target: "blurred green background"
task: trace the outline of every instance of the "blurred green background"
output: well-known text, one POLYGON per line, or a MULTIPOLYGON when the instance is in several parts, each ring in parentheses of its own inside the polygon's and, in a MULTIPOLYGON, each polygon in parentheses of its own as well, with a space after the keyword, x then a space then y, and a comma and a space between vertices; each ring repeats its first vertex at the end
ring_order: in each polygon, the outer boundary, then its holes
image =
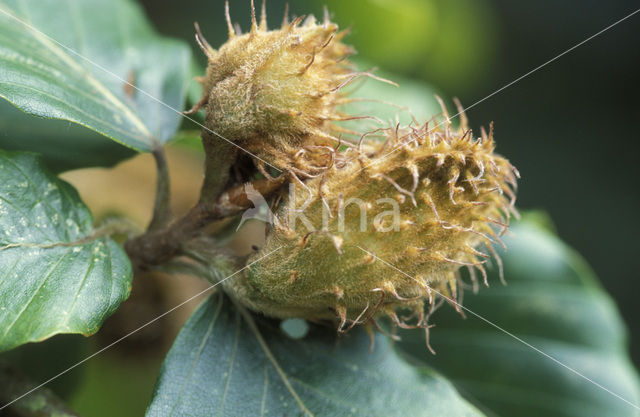
MULTIPOLYGON (((343 28, 354 26, 346 41, 356 47, 359 57, 378 66, 381 70, 430 84, 451 104, 451 97, 458 97, 465 106, 475 105, 466 112, 475 131, 494 122, 499 153, 507 156, 521 172, 518 206, 522 209, 544 209, 551 215, 560 237, 584 255, 618 305, 630 330, 632 358, 640 367, 640 273, 636 263, 640 230, 640 135, 636 129, 640 116, 640 13, 479 104, 475 103, 637 9, 638 1, 550 0, 531 1, 489 0, 289 0, 291 14, 321 14, 326 3, 334 20, 343 28)), ((64 395, 65 387, 84 376, 79 392, 68 393, 72 407, 82 414, 97 416, 141 416, 150 398, 160 363, 170 343, 162 337, 162 321, 144 339, 147 345, 135 340, 121 344, 76 370, 52 387, 64 395)), ((183 0, 179 2, 140 1, 159 32, 188 41, 204 68, 204 60, 193 39, 193 21, 198 20, 208 41, 215 47, 225 41, 224 0, 183 0)), ((93 350, 114 340, 108 323, 104 331, 90 341, 75 337, 61 337, 15 353, 22 363, 31 363, 37 379, 48 378, 93 350), (33 359, 56 351, 60 360, 50 367, 40 366, 33 359)), ((231 18, 245 29, 249 26, 249 0, 231 0, 231 18)), ((285 6, 285 0, 268 0, 268 14, 271 26, 280 25, 285 6)), ((112 328, 123 318, 130 322, 132 313, 142 325, 146 318, 127 311, 110 320, 112 328)))

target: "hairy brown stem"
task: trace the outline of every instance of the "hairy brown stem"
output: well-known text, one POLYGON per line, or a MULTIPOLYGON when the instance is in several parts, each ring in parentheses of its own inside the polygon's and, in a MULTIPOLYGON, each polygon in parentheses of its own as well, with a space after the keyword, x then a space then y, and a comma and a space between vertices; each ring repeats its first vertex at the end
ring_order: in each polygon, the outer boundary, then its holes
POLYGON ((206 157, 205 162, 205 176, 200 197, 200 203, 205 204, 211 204, 216 201, 223 191, 229 180, 231 167, 237 159, 238 148, 232 144, 215 136, 205 128, 202 133, 202 140, 206 157))
MULTIPOLYGON (((136 270, 147 270, 170 259, 179 253, 183 244, 193 238, 207 225, 214 221, 235 215, 250 207, 252 203, 245 191, 244 184, 223 192, 214 202, 208 202, 206 198, 200 200, 187 214, 160 230, 151 231, 125 242, 125 248, 136 270)), ((265 179, 256 181, 252 183, 255 190, 267 197, 280 187, 284 181, 284 176, 281 180, 271 181, 265 179)))
POLYGON ((229 179, 229 171, 237 157, 237 149, 230 143, 221 140, 204 128, 202 134, 202 140, 205 152, 205 176, 199 201, 187 214, 171 223, 169 184, 169 172, 163 148, 155 149, 153 153, 158 171, 157 185, 153 216, 146 233, 130 240, 125 243, 125 248, 136 270, 146 270, 171 258, 178 252, 182 243, 187 241, 193 237, 205 226, 212 221, 229 216, 242 209, 242 205, 235 204, 233 201, 221 194, 229 179))
POLYGON ((170 183, 169 172, 165 153, 163 147, 158 147, 152 152, 157 166, 157 179, 156 192, 153 215, 152 219, 148 227, 148 230, 156 230, 168 224, 171 218, 170 197, 170 183))

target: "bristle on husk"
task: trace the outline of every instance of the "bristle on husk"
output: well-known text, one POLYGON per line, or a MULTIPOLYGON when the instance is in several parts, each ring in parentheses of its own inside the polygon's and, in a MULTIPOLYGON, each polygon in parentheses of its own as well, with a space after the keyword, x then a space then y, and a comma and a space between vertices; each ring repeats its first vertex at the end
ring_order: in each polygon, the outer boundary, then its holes
POLYGON ((204 89, 202 99, 187 113, 193 113, 203 108, 206 112, 205 124, 207 128, 229 140, 257 157, 255 161, 265 161, 271 166, 295 175, 300 172, 314 176, 327 168, 332 160, 325 152, 317 151, 317 147, 337 147, 340 141, 333 122, 344 119, 345 115, 337 110, 344 93, 345 79, 361 76, 352 70, 347 58, 354 51, 340 41, 343 35, 336 24, 326 20, 320 25, 311 15, 305 19, 298 18, 290 22, 286 16, 280 29, 268 30, 264 3, 259 24, 252 1, 252 19, 250 32, 239 34, 232 23, 227 1, 225 8, 229 37, 228 41, 216 50, 210 47, 198 28, 196 39, 209 60, 206 75, 200 79, 204 89))
POLYGON ((338 330, 343 331, 356 324, 374 324, 377 317, 386 316, 399 326, 415 326, 428 329, 428 311, 444 296, 458 309, 456 302, 461 293, 459 269, 463 267, 480 273, 486 283, 486 266, 508 225, 510 216, 516 212, 514 206, 517 171, 505 158, 494 153, 493 132, 475 139, 471 131, 461 128, 453 129, 448 122, 432 127, 391 128, 384 130, 386 141, 361 143, 360 151, 346 152, 351 157, 334 164, 321 175, 301 183, 293 183, 288 197, 282 205, 265 245, 255 258, 280 248, 270 256, 251 266, 242 277, 224 283, 225 289, 253 309, 275 318, 299 317, 314 321, 334 321, 338 330), (402 312, 409 311, 412 318, 404 320, 402 312), (295 270, 295 280, 289 279, 295 270))

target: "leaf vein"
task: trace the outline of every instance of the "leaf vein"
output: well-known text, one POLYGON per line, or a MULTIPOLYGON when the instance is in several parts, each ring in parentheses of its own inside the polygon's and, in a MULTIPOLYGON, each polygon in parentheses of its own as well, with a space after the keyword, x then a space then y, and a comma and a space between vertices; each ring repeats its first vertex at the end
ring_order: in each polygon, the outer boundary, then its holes
POLYGON ((177 408, 181 401, 181 397, 188 383, 192 376, 196 366, 204 349, 208 340, 212 333, 222 308, 222 303, 219 303, 218 307, 214 315, 195 355, 188 373, 184 380, 180 389, 177 395, 177 399, 169 415, 172 416, 177 408))
POLYGON ((0 337, 0 342, 4 341, 6 337, 9 333, 13 327, 19 320, 22 315, 29 307, 32 303, 36 296, 46 283, 55 270, 58 268, 64 258, 70 253, 70 249, 63 254, 55 264, 52 269, 48 272, 44 279, 36 291, 34 291, 28 303, 25 304, 25 305, 12 322, 3 333, 2 337, 0 337))
MULTIPOLYGON (((11 85, 33 91, 40 94, 45 97, 65 105, 76 112, 112 130, 120 133, 126 137, 132 138, 146 145, 149 145, 143 140, 140 139, 144 136, 132 135, 130 131, 121 128, 105 120, 98 118, 74 105, 50 94, 42 90, 22 84, 4 81, 0 81, 0 84, 11 85)), ((72 119, 68 119, 79 124, 84 125, 82 122, 72 119)))
MULTIPOLYGON (((85 247, 83 250, 89 249, 88 254, 89 252, 89 260, 87 268, 79 287, 76 291, 74 299, 70 307, 67 312, 66 318, 64 321, 64 326, 68 328, 69 322, 72 316, 73 309, 74 309, 77 301, 91 271, 94 263, 93 262, 92 249, 95 245, 94 241, 89 248, 85 247)), ((60 324, 63 325, 63 323, 60 324)))
MULTIPOLYGON (((49 50, 60 58, 69 65, 70 69, 85 77, 91 85, 92 85, 108 100, 121 110, 124 115, 143 133, 148 145, 156 143, 155 139, 148 128, 140 118, 123 102, 119 99, 107 88, 90 73, 81 66, 51 38, 46 34, 42 32, 34 26, 29 18, 25 20, 32 26, 27 28, 34 38, 49 50)), ((74 55, 84 58, 83 60, 89 62, 87 57, 70 48, 65 49, 70 52, 73 51, 74 55)), ((0 10, 9 15, 14 16, 2 8, 0 10)), ((106 72, 107 70, 97 66, 97 64, 92 64, 106 72)))
POLYGON ((230 383, 232 375, 233 367, 237 351, 239 338, 241 320, 238 314, 236 314, 236 322, 234 339, 234 343, 231 355, 229 361, 226 380, 225 387, 221 400, 220 407, 220 416, 224 415, 223 414, 225 401, 227 396, 230 383))

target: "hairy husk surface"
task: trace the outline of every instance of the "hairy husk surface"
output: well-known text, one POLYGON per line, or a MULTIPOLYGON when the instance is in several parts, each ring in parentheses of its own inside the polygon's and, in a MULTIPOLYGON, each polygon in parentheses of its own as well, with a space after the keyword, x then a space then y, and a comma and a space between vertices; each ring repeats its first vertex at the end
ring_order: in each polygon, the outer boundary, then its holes
MULTIPOLYGON (((313 16, 289 22, 287 16, 279 29, 268 31, 264 6, 259 24, 252 6, 252 30, 244 34, 232 25, 227 4, 228 41, 217 50, 211 47, 197 29, 197 40, 210 61, 205 76, 198 79, 203 85, 203 97, 193 110, 206 109, 206 127, 248 151, 257 169, 270 181, 276 181, 264 165, 265 161, 290 183, 289 193, 283 191, 275 204, 277 212, 264 246, 246 262, 261 260, 244 271, 243 275, 223 282, 225 291, 253 310, 278 318, 298 317, 317 322, 335 322, 340 332, 360 323, 375 327, 377 317, 386 316, 399 326, 428 328, 428 315, 440 300, 447 300, 458 308, 456 300, 461 292, 460 268, 468 268, 473 286, 486 279, 485 266, 495 254, 492 244, 500 244, 500 234, 506 231, 514 203, 517 171, 506 159, 494 153, 493 132, 474 138, 462 110, 460 127, 454 128, 443 105, 444 120, 432 126, 383 128, 363 134, 358 144, 335 137, 341 133, 362 135, 342 129, 334 123, 353 118, 338 109, 350 100, 341 90, 353 80, 372 73, 354 71, 345 59, 354 51, 340 41, 344 35, 327 16, 320 25, 313 16), (397 314, 402 310, 410 315, 397 314)), ((210 134, 202 136, 208 154, 223 155, 210 134)))
POLYGON ((337 109, 348 101, 341 89, 357 78, 372 74, 353 71, 347 59, 353 52, 351 48, 340 42, 347 32, 338 32, 338 26, 330 21, 327 15, 320 25, 312 15, 305 19, 298 18, 289 23, 286 16, 280 29, 268 30, 264 11, 260 24, 253 18, 252 27, 249 33, 242 34, 233 27, 227 10, 229 40, 216 50, 210 46, 198 31, 197 38, 208 58, 208 67, 205 75, 197 79, 203 86, 203 96, 192 110, 206 109, 206 127, 231 141, 252 154, 257 165, 264 171, 264 162, 281 170, 299 172, 315 172, 324 168, 329 160, 320 147, 335 144, 340 140, 334 135, 342 130, 334 123, 350 118, 337 109), (297 152, 302 149, 307 149, 303 155, 297 152))
POLYGON ((364 323, 380 315, 386 315, 399 324, 409 325, 395 313, 399 308, 414 311, 419 326, 425 326, 424 302, 434 303, 434 296, 439 293, 456 299, 460 267, 468 267, 475 281, 476 269, 485 277, 484 265, 493 252, 492 245, 499 242, 499 231, 505 230, 513 205, 517 172, 507 160, 495 154, 492 133, 474 140, 469 130, 436 127, 431 129, 426 125, 419 129, 386 130, 387 142, 369 144, 370 152, 362 151, 340 164, 335 164, 323 176, 295 185, 290 200, 284 202, 264 247, 254 258, 282 247, 267 258, 249 268, 243 277, 225 284, 226 289, 253 309, 275 317, 301 317, 314 321, 336 320, 341 328, 348 322, 364 323), (394 216, 392 208, 397 203, 399 216, 394 216))

